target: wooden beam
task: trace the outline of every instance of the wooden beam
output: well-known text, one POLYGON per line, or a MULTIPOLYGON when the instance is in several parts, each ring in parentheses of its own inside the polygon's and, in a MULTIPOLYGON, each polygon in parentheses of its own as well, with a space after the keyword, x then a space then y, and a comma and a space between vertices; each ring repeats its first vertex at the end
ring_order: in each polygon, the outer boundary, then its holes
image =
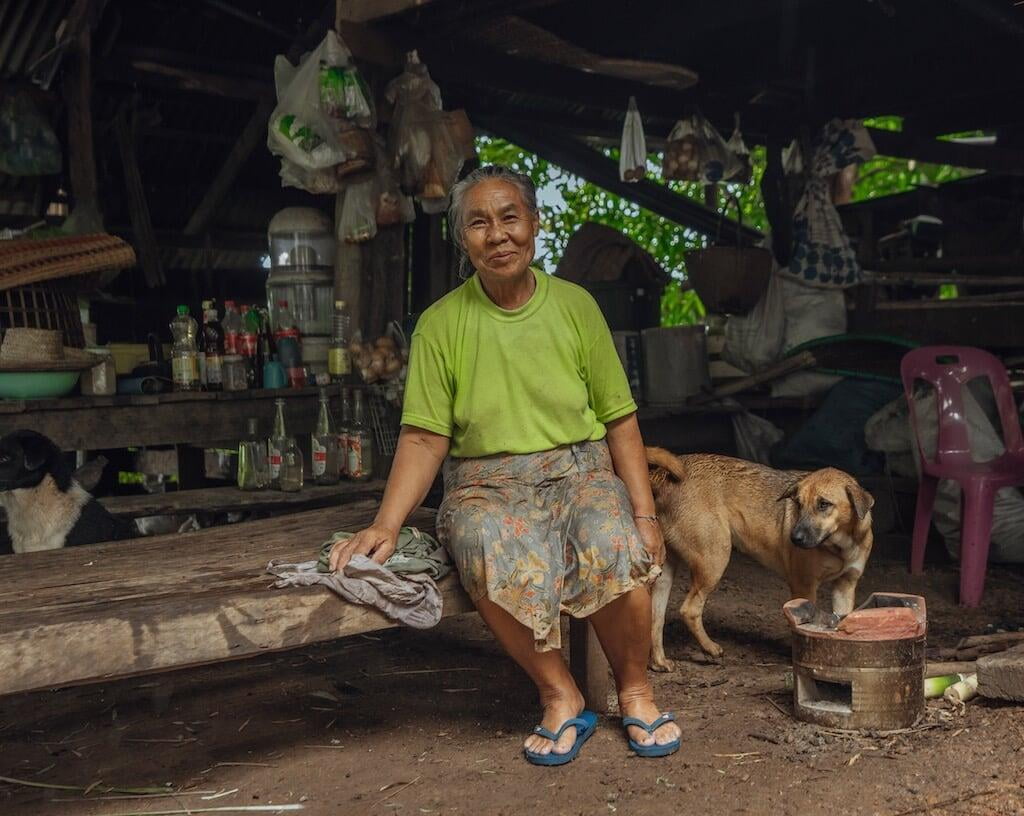
POLYGON ((369 22, 402 13, 410 10, 424 7, 434 0, 337 0, 336 12, 338 20, 357 23, 369 22))
MULTIPOLYGON (((537 130, 518 128, 497 117, 473 118, 477 124, 494 133, 615 194, 625 198, 673 222, 708 235, 717 235, 721 221, 720 215, 695 201, 673 192, 667 187, 648 180, 631 183, 620 181, 618 163, 580 142, 537 130)), ((740 228, 741 241, 748 244, 757 241, 764 237, 757 231, 745 226, 740 228)), ((722 241, 733 241, 737 231, 731 223, 722 232, 722 241)))
MULTIPOLYGON (((276 105, 272 87, 268 95, 259 101, 255 110, 208 188, 187 221, 183 230, 186 235, 196 235, 207 231, 225 195, 229 192, 242 168, 259 144, 265 143, 269 117, 276 105)), ((323 37, 334 16, 334 4, 332 0, 324 8, 319 17, 314 20, 288 50, 286 57, 294 63, 302 54, 323 37)))
POLYGON ((273 80, 269 73, 262 79, 238 74, 201 70, 190 66, 184 61, 127 53, 115 54, 104 66, 102 77, 105 81, 136 84, 205 94, 227 98, 251 100, 261 100, 273 92, 273 80))
MULTIPOLYGON (((99 200, 94 145, 91 99, 92 89, 91 52, 91 28, 84 24, 82 30, 70 44, 67 54, 67 66, 64 78, 64 96, 67 107, 69 165, 73 206, 65 225, 66 230, 84 234, 104 231, 99 200)), ((76 3, 75 9, 82 5, 90 6, 86 3, 76 3)))
POLYGON ((158 249, 145 191, 138 164, 134 135, 128 121, 126 109, 122 109, 115 118, 114 128, 123 170, 131 220, 135 239, 134 243, 147 285, 151 288, 167 283, 160 265, 158 249))
POLYGON ((916 138, 907 134, 870 128, 869 132, 879 154, 940 164, 992 171, 1017 176, 1024 175, 1024 151, 991 146, 959 143, 945 140, 916 138))

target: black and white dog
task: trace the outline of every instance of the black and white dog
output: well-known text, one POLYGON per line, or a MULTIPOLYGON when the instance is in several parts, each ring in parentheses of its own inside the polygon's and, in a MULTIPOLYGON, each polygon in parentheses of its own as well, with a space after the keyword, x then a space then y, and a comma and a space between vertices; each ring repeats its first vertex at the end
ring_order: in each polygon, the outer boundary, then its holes
POLYGON ((22 430, 0 438, 0 507, 6 511, 9 536, 15 553, 24 553, 133 537, 136 533, 135 525, 114 517, 79 484, 59 448, 47 437, 34 431, 22 430))

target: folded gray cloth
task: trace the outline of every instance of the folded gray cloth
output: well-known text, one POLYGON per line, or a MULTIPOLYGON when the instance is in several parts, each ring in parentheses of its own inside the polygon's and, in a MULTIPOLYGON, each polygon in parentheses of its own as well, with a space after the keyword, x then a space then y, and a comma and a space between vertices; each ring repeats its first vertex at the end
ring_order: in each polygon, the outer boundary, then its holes
MULTIPOLYGON (((384 564, 392 572, 403 574, 426 573, 436 580, 440 580, 452 570, 452 563, 446 550, 435 538, 415 527, 403 526, 400 530, 396 544, 396 550, 384 564)), ((322 544, 318 565, 319 572, 331 572, 329 563, 331 550, 337 541, 344 541, 354 537, 353 533, 343 531, 334 533, 330 539, 322 544)))
POLYGON ((326 586, 351 603, 374 606, 392 619, 414 628, 423 629, 436 625, 441 617, 443 603, 441 594, 434 580, 425 573, 398 575, 364 555, 354 555, 341 572, 318 572, 316 560, 294 564, 271 561, 266 570, 277 577, 274 587, 305 586, 320 584, 326 586))

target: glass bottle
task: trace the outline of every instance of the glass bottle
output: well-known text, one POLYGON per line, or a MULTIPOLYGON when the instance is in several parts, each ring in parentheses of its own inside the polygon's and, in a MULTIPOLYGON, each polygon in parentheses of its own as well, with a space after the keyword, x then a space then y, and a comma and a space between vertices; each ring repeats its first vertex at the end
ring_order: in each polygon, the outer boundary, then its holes
POLYGON ((266 488, 269 483, 269 471, 266 448, 258 436, 258 419, 249 417, 247 438, 239 444, 238 455, 238 468, 237 483, 239 488, 243 490, 253 490, 266 488))
POLYGON ((218 391, 223 390, 223 358, 225 353, 224 342, 224 331, 218 319, 217 312, 213 301, 204 301, 203 329, 200 334, 205 350, 205 369, 206 375, 204 381, 208 391, 218 391))
POLYGON ((348 346, 348 340, 349 318, 344 301, 339 300, 334 303, 334 309, 331 344, 328 353, 328 371, 332 381, 337 382, 346 380, 351 372, 351 358, 348 346))
POLYGON ((333 433, 327 393, 325 389, 321 389, 319 397, 319 412, 315 430, 311 437, 312 459, 312 473, 314 481, 317 485, 329 485, 336 484, 339 479, 338 451, 337 436, 333 433))
POLYGON ((283 453, 280 469, 280 490, 287 492, 297 492, 302 490, 304 478, 303 469, 304 464, 302 454, 298 447, 294 437, 288 437, 283 453))
POLYGON ((238 337, 241 332, 242 326, 241 318, 236 308, 235 300, 225 300, 225 311, 223 323, 225 352, 227 354, 240 354, 238 346, 238 337))
POLYGON ((348 472, 349 478, 359 481, 365 481, 370 479, 372 475, 374 458, 374 442, 373 433, 364 411, 364 394, 361 389, 354 392, 354 413, 348 436, 348 472))
POLYGON ((275 400, 276 410, 273 431, 267 442, 269 465, 270 486, 276 489, 280 489, 280 475, 283 455, 288 443, 288 438, 286 432, 284 414, 284 398, 275 400))
POLYGON ((180 304, 177 308, 177 315, 171 323, 170 328, 173 336, 172 357, 172 372, 174 391, 200 391, 200 383, 198 359, 198 350, 196 341, 197 329, 196 321, 190 316, 188 306, 180 304))
POLYGON ((343 478, 349 478, 349 465, 348 461, 349 451, 349 437, 352 418, 352 397, 350 389, 346 388, 342 390, 342 415, 341 422, 338 428, 339 474, 343 478))

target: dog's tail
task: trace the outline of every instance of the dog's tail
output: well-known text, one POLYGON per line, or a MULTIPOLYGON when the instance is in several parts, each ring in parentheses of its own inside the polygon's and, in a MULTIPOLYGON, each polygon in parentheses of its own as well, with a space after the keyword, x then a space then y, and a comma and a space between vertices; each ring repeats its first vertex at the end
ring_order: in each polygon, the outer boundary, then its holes
POLYGON ((653 466, 662 468, 678 481, 684 481, 686 474, 682 463, 677 456, 662 448, 656 447, 646 447, 645 450, 648 463, 653 466))

